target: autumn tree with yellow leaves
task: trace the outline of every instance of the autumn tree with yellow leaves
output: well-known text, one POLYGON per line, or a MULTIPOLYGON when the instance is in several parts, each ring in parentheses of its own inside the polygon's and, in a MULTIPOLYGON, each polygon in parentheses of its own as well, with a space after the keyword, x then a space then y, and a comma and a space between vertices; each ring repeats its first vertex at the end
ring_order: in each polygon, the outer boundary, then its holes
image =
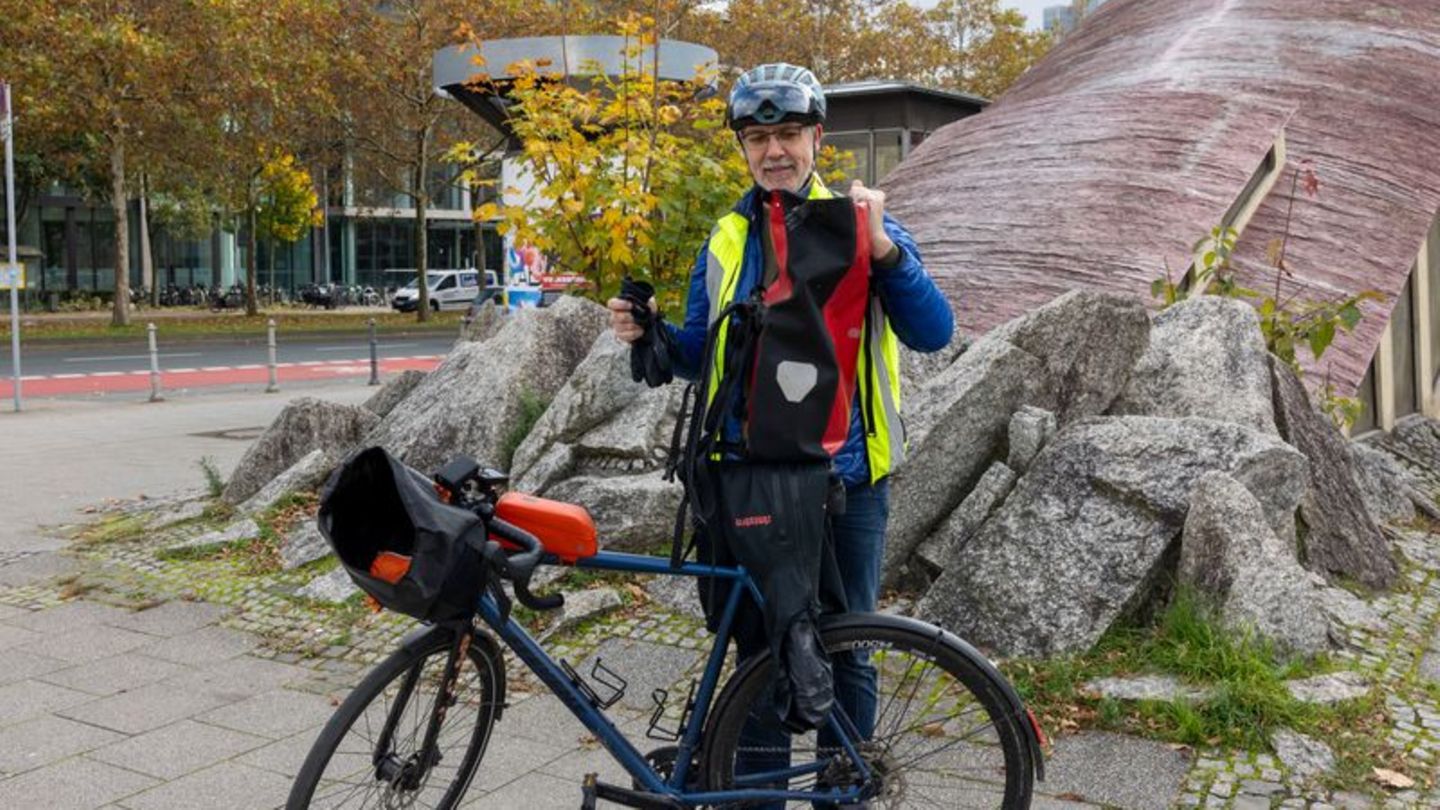
POLYGON ((311 173, 297 162, 293 154, 278 151, 262 168, 259 179, 259 194, 255 222, 257 237, 262 237, 270 241, 270 285, 273 293, 275 274, 275 242, 294 243, 304 236, 311 228, 320 225, 323 218, 311 173))
MULTIPOLYGON (((630 15, 617 25, 625 43, 619 75, 608 76, 596 65, 571 66, 574 74, 586 76, 584 83, 562 81, 553 64, 513 65, 514 81, 503 90, 513 103, 510 125, 523 150, 516 158, 534 183, 527 193, 517 188, 502 189, 504 204, 489 203, 476 212, 477 218, 499 218, 501 230, 519 242, 535 245, 549 256, 553 267, 588 277, 597 296, 611 295, 626 273, 647 278, 670 297, 679 297, 694 254, 715 219, 749 186, 749 176, 732 134, 723 127, 723 101, 716 97, 703 75, 688 83, 659 80, 654 71, 655 26, 653 18, 630 15)), ((462 143, 456 153, 465 154, 471 147, 462 143)))

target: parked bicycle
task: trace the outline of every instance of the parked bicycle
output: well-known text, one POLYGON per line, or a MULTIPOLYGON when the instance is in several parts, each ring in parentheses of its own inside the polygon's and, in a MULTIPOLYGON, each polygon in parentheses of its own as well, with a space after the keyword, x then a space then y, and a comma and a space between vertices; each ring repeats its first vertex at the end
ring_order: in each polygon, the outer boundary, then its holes
POLYGON ((239 309, 245 307, 245 289, 238 283, 234 283, 227 289, 223 289, 218 286, 211 290, 208 296, 200 303, 213 312, 232 309, 239 309))
POLYGON ((981 653, 941 628, 905 617, 851 613, 823 622, 820 637, 829 656, 856 655, 878 671, 875 718, 850 718, 838 700, 819 733, 790 734, 780 726, 769 701, 773 665, 767 653, 748 661, 721 684, 732 627, 742 600, 763 600, 745 569, 599 550, 594 523, 582 507, 503 491, 505 475, 459 458, 428 479, 374 447, 354 457, 328 487, 320 521, 353 578, 384 605, 430 621, 414 631, 353 690, 318 736, 293 785, 287 807, 456 807, 464 797, 504 715, 507 683, 501 644, 509 648, 597 739, 632 778, 631 785, 604 784, 593 773, 584 775, 581 807, 592 808, 598 799, 643 808, 740 807, 769 802, 859 804, 875 807, 1028 808, 1035 778, 1043 779, 1042 732, 1011 686, 981 653), (518 601, 535 610, 556 609, 564 597, 532 594, 528 584, 538 565, 571 565, 585 569, 714 579, 729 590, 702 676, 690 684, 675 728, 663 726, 668 693, 658 689, 647 737, 667 743, 645 753, 634 746, 604 713, 625 694, 626 680, 597 661, 587 677, 551 657, 510 614, 511 603, 500 583, 508 580, 518 601))

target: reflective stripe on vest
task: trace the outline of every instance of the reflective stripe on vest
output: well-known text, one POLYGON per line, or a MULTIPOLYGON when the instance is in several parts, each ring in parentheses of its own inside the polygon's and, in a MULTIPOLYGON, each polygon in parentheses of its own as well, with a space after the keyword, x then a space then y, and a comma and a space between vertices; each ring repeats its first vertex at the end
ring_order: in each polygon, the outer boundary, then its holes
MULTIPOLYGON (((903 427, 900 416, 899 343, 880 305, 879 296, 872 296, 868 324, 883 324, 880 329, 868 328, 867 346, 858 356, 857 383, 858 397, 866 432, 866 451, 871 483, 876 482, 897 468, 905 456, 903 427), (869 401, 873 391, 876 402, 869 401)), ((709 322, 713 323, 721 310, 735 299, 743 267, 749 228, 748 219, 733 210, 717 221, 708 242, 706 260, 706 285, 709 298, 709 322)), ((706 393, 707 406, 712 404, 721 382, 729 321, 720 325, 716 341, 714 362, 710 370, 706 393)), ((836 196, 818 180, 811 183, 809 198, 828 199, 836 196)))

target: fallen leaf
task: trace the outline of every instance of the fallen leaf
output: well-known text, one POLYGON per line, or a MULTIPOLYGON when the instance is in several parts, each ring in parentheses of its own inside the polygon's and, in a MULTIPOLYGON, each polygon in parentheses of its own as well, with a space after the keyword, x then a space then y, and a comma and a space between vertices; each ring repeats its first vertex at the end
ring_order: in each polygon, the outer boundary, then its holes
POLYGON ((1381 768, 1373 768, 1373 778, 1379 783, 1387 787, 1399 789, 1407 789, 1415 786, 1415 780, 1403 774, 1392 770, 1381 768))
POLYGON ((923 736, 932 737, 939 737, 944 735, 944 727, 943 722, 937 721, 922 726, 919 730, 923 736))

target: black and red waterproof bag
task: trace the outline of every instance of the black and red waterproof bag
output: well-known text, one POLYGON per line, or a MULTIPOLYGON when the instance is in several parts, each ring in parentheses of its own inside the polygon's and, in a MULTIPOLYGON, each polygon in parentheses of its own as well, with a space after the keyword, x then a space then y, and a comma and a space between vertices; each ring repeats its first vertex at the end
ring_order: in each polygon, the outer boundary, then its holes
POLYGON ((764 314, 745 388, 745 455, 749 459, 779 461, 829 461, 847 440, 856 385, 856 367, 865 333, 865 319, 869 302, 870 244, 866 210, 848 198, 804 199, 788 193, 771 192, 765 222, 775 254, 777 276, 763 291, 764 314))

